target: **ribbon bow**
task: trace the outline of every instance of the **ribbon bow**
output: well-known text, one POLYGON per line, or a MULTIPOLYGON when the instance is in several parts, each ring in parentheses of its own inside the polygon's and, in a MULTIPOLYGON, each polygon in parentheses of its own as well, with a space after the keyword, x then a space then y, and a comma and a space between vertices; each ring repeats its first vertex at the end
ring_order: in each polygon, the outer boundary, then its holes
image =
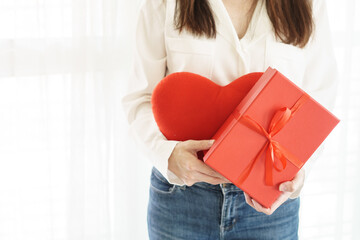
POLYGON ((267 131, 255 120, 249 116, 245 115, 238 118, 238 121, 257 132, 265 136, 268 140, 258 153, 255 158, 251 161, 237 179, 236 184, 242 184, 249 175, 252 169, 257 161, 266 149, 265 170, 265 183, 270 186, 274 185, 273 182, 272 167, 274 167, 277 171, 281 172, 285 169, 287 164, 287 159, 297 167, 301 168, 304 163, 300 160, 273 138, 286 124, 302 105, 310 98, 305 92, 297 101, 291 109, 284 107, 278 110, 274 115, 271 121, 269 126, 269 130, 267 131), (279 160, 282 166, 279 168, 279 160))

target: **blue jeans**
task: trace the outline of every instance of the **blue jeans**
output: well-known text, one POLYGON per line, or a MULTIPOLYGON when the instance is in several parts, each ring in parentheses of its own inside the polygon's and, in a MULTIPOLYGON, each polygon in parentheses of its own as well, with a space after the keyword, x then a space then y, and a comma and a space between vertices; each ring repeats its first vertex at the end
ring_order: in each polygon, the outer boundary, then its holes
POLYGON ((242 190, 231 184, 212 185, 203 182, 197 183, 190 187, 184 186, 173 185, 168 182, 156 168, 152 168, 151 180, 147 219, 149 236, 151 240, 223 240, 248 239, 265 240, 269 239, 280 240, 291 240, 298 239, 298 231, 300 198, 293 199, 289 199, 278 208, 272 215, 268 215, 258 212, 247 204, 242 190))

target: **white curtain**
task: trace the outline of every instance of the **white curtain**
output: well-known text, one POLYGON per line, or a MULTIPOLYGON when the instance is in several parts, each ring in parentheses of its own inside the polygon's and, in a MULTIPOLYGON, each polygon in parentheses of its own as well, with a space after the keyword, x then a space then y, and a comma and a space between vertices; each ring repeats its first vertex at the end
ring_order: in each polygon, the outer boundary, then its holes
MULTIPOLYGON (((120 98, 125 93, 132 56, 135 23, 140 1, 108 0, 0 0, 0 240, 7 240, 69 240, 147 239, 146 218, 150 164, 146 157, 139 152, 127 134, 127 128, 120 104, 120 98)), ((325 152, 315 165, 303 190, 300 233, 301 239, 359 239, 360 213, 360 126, 360 75, 358 71, 360 64, 360 3, 354 0, 344 1, 327 0, 335 47, 341 76, 335 113, 342 121, 327 140, 325 152)))
POLYGON ((307 183, 304 188, 301 206, 301 221, 300 234, 303 239, 322 239, 326 240, 339 239, 360 239, 360 139, 360 24, 360 2, 353 0, 342 1, 326 0, 328 4, 329 19, 333 37, 333 41, 339 69, 339 82, 336 105, 334 113, 342 120, 325 142, 325 149, 324 153, 312 170, 307 183))

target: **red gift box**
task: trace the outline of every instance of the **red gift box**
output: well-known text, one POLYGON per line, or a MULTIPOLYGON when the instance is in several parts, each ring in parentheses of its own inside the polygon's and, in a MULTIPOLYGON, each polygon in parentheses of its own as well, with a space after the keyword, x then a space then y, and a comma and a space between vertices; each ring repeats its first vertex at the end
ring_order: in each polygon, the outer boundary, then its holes
POLYGON ((335 116, 287 78, 275 69, 268 68, 258 81, 232 113, 214 136, 215 142, 209 150, 205 151, 204 162, 217 171, 265 207, 269 208, 282 193, 278 190, 280 183, 291 180, 339 122, 335 116))

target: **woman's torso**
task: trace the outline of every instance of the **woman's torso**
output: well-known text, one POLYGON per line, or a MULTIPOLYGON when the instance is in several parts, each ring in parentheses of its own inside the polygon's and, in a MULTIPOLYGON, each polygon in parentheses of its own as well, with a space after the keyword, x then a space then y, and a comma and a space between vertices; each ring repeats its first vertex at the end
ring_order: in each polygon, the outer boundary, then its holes
POLYGON ((304 50, 294 46, 282 43, 276 39, 272 29, 271 23, 268 17, 265 4, 265 0, 259 0, 257 4, 246 32, 240 40, 222 0, 209 0, 215 18, 217 30, 217 35, 216 39, 209 39, 205 37, 196 37, 185 30, 180 33, 174 26, 174 13, 176 0, 167 0, 166 5, 165 28, 165 45, 167 53, 167 75, 176 72, 186 71, 196 73, 207 77, 216 83, 223 86, 229 83, 240 76, 250 72, 263 72, 270 66, 277 69, 294 82, 300 86, 305 70, 305 55, 304 50))

